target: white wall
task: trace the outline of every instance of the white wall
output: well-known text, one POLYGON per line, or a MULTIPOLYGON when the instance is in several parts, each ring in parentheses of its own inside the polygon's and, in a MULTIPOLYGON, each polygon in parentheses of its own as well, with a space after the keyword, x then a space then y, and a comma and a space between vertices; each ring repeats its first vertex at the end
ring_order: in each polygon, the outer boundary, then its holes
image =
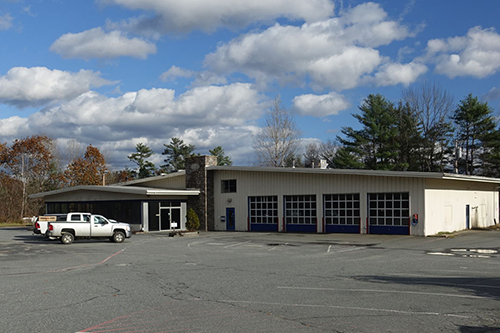
POLYGON ((426 222, 425 235, 432 235, 441 232, 452 232, 466 229, 466 205, 470 205, 470 228, 476 228, 488 227, 495 224, 495 219, 498 223, 499 209, 498 194, 495 184, 481 183, 477 183, 466 181, 458 181, 428 180, 425 192, 426 222))

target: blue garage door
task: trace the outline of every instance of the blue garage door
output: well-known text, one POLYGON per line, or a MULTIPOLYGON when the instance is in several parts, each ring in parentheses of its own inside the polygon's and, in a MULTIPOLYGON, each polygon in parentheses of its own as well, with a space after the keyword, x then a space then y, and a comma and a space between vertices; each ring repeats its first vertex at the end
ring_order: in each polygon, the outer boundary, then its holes
POLYGON ((278 231, 278 196, 251 196, 248 198, 249 206, 249 231, 278 231))
POLYGON ((372 193, 368 194, 368 210, 369 214, 368 218, 370 234, 392 234, 409 235, 410 222, 409 193, 404 192, 402 193, 372 193))
POLYGON ((327 194, 323 196, 325 227, 325 233, 360 233, 360 197, 359 192, 355 194, 327 194))
POLYGON ((284 196, 284 200, 285 212, 284 216, 285 222, 285 231, 290 232, 317 232, 317 218, 316 195, 292 195, 290 196, 284 196))

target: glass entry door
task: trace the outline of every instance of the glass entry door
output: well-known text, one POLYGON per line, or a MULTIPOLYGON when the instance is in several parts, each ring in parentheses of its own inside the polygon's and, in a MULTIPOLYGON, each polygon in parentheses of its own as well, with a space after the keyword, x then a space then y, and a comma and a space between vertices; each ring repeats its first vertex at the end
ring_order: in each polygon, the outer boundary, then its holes
POLYGON ((160 208, 160 230, 170 230, 170 208, 160 208))
POLYGON ((181 227, 181 209, 176 207, 174 208, 160 208, 160 230, 171 230, 180 229, 181 227))

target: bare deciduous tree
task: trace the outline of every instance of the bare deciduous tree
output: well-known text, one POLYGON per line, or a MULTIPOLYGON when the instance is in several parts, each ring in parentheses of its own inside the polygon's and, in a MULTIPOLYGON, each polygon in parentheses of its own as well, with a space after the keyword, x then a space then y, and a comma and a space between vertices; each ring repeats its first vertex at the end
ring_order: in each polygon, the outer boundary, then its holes
POLYGON ((308 168, 318 168, 320 163, 320 149, 316 143, 309 143, 306 147, 306 151, 304 154, 304 166, 308 168))
POLYGON ((282 105, 279 95, 275 100, 273 108, 265 115, 265 125, 258 134, 254 136, 253 146, 256 152, 258 164, 264 166, 280 167, 285 166, 287 157, 297 153, 299 140, 301 133, 296 124, 293 116, 282 105))
POLYGON ((322 142, 320 145, 319 150, 321 159, 327 160, 326 161, 327 165, 331 168, 335 168, 336 167, 335 163, 335 159, 337 152, 338 151, 340 147, 340 143, 330 140, 326 141, 328 142, 322 142))
POLYGON ((421 145, 421 171, 443 171, 445 160, 445 150, 449 145, 450 134, 452 129, 450 119, 451 112, 453 111, 455 104, 454 99, 447 91, 437 84, 430 84, 424 81, 419 87, 403 89, 402 96, 404 104, 408 105, 418 119, 420 129, 423 141, 421 145))

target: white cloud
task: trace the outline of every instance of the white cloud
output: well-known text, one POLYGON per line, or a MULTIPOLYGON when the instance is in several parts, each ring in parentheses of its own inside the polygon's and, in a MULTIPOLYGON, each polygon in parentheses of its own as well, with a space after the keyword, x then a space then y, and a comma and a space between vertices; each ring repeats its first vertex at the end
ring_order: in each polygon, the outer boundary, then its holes
POLYGON ((92 91, 84 93, 70 101, 54 107, 48 107, 25 118, 13 117, 0 120, 0 142, 12 141, 12 139, 45 132, 50 128, 50 136, 62 140, 74 139, 86 146, 91 143, 102 151, 108 151, 110 155, 110 162, 115 165, 125 165, 128 161, 126 157, 135 150, 136 138, 147 138, 151 148, 160 155, 163 150, 163 145, 173 137, 178 137, 198 147, 201 153, 208 153, 208 150, 220 145, 228 152, 241 153, 240 145, 247 145, 251 147, 251 135, 255 130, 254 123, 263 113, 267 105, 267 99, 261 95, 249 84, 237 83, 225 86, 197 87, 177 96, 173 90, 165 89, 146 89, 127 93, 115 98, 109 98, 92 91))
POLYGON ((125 56, 143 59, 146 59, 148 55, 156 53, 156 46, 149 42, 139 38, 129 38, 123 33, 119 31, 104 32, 101 28, 95 28, 79 33, 68 33, 62 36, 53 43, 50 50, 59 54, 64 58, 80 58, 84 59, 99 58, 103 58, 107 59, 125 56))
POLYGON ((340 112, 350 107, 350 104, 344 96, 335 92, 324 95, 318 95, 308 94, 297 96, 293 99, 293 105, 292 110, 299 115, 304 116, 324 117, 332 115, 336 115, 340 112))
POLYGON ((7 30, 11 28, 13 19, 11 15, 10 17, 10 14, 6 13, 8 14, 0 15, 0 31, 7 30))
POLYGON ((30 68, 22 67, 16 67, 9 70, 4 76, 0 76, 0 103, 12 105, 21 108, 32 106, 41 106, 55 101, 71 99, 94 88, 114 83, 102 78, 100 73, 89 70, 81 70, 76 73, 57 70, 53 70, 43 67, 34 67, 30 68))
POLYGON ((480 27, 474 27, 469 30, 466 36, 456 37, 445 39, 438 39, 430 40, 427 45, 427 59, 432 62, 436 63, 435 71, 440 74, 453 78, 460 76, 470 76, 478 78, 484 78, 498 72, 500 68, 500 36, 493 28, 487 29, 483 29, 480 27))
POLYGON ((175 82, 177 78, 195 78, 191 85, 194 87, 203 86, 209 86, 214 85, 227 84, 227 79, 223 76, 218 75, 214 73, 206 71, 198 72, 181 68, 173 65, 170 69, 160 75, 160 80, 164 82, 171 81, 175 82))
POLYGON ((389 86, 393 85, 402 84, 407 87, 417 79, 421 75, 427 72, 428 68, 424 64, 413 62, 408 64, 393 63, 389 63, 381 67, 379 72, 375 74, 374 80, 378 86, 389 86))
POLYGON ((132 19, 121 25, 135 31, 151 34, 177 32, 185 33, 194 30, 202 30, 210 33, 219 27, 242 28, 256 21, 267 21, 282 17, 293 19, 302 19, 309 22, 326 19, 333 14, 334 4, 329 0, 259 0, 245 1, 223 0, 184 0, 180 1, 164 0, 100 0, 100 3, 120 5, 133 10, 141 10, 156 13, 152 18, 144 16, 132 19))
POLYGON ((488 101, 495 100, 500 98, 500 87, 494 87, 487 93, 482 96, 482 99, 488 101))
POLYGON ((387 62, 376 48, 413 35, 408 29, 397 22, 387 20, 387 15, 378 4, 368 3, 357 6, 340 17, 318 22, 306 23, 299 27, 277 24, 262 32, 250 33, 221 46, 213 53, 206 56, 205 65, 212 71, 219 74, 241 72, 256 80, 260 84, 275 80, 281 83, 302 83, 308 78, 312 79, 311 86, 318 89, 331 88, 339 90, 353 88, 359 85, 364 77, 375 73, 379 67, 387 62))
POLYGON ((178 67, 173 65, 170 69, 165 72, 161 74, 160 79, 165 82, 166 81, 175 81, 178 77, 185 78, 190 78, 196 75, 196 72, 178 67))

